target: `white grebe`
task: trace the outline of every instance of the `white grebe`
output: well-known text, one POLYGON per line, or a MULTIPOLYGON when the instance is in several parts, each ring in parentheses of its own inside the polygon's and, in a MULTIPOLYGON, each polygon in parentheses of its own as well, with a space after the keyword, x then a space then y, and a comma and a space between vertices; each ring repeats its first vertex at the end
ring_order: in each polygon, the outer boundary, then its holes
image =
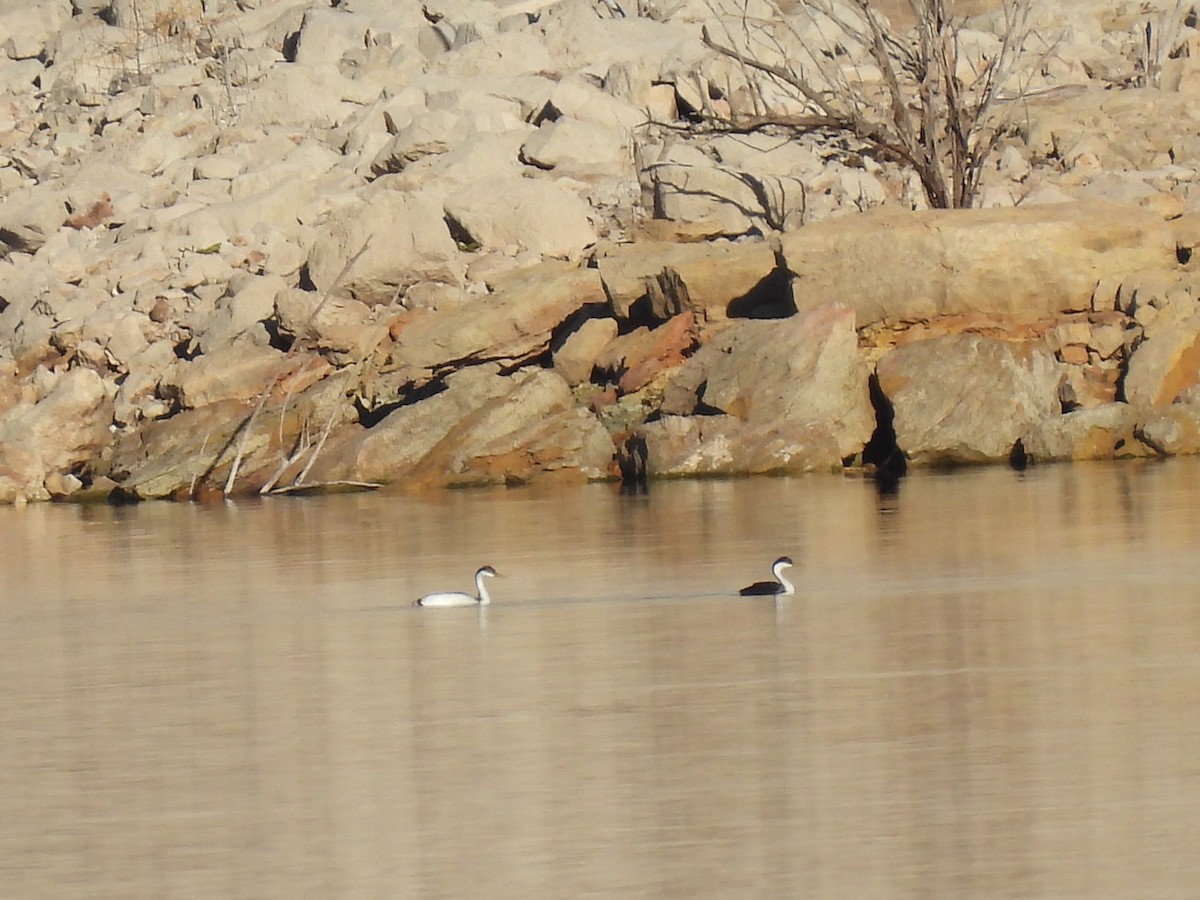
POLYGON ((414 605, 424 607, 454 607, 476 605, 488 605, 491 600, 485 585, 485 578, 497 576, 497 572, 490 566, 485 566, 477 570, 475 577, 478 597, 464 592, 437 592, 428 594, 415 601, 414 605))
POLYGON ((776 560, 772 566, 772 573, 777 581, 767 581, 757 582, 741 589, 740 596, 791 595, 795 593, 794 585, 783 575, 783 569, 794 566, 790 557, 785 556, 776 560))

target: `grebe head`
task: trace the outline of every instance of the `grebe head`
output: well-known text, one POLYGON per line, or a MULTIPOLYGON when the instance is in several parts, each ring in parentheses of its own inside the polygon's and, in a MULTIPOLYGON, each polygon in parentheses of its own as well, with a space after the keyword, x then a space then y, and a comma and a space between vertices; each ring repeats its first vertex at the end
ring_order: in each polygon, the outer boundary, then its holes
POLYGON ((793 566, 794 564, 791 558, 787 556, 783 556, 776 560, 772 566, 772 570, 777 576, 781 570, 793 566))

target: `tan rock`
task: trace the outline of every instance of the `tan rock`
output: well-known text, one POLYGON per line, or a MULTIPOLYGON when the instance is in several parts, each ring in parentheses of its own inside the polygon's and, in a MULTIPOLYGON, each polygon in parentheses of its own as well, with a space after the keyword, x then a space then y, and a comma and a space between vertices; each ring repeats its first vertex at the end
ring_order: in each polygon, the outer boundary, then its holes
POLYGON ((554 368, 572 385, 582 384, 590 380, 598 358, 605 347, 618 335, 618 324, 613 318, 586 318, 576 330, 567 335, 552 352, 554 368))
POLYGON ((1104 405, 1078 410, 1062 415, 1052 415, 1034 424, 1020 439, 1028 460, 1034 462, 1113 459, 1122 446, 1136 441, 1134 430, 1137 420, 1137 413, 1134 407, 1124 403, 1109 403, 1104 405))
POLYGON ((1146 327, 1144 340, 1137 344, 1129 360, 1124 384, 1125 398, 1131 403, 1161 408, 1169 405, 1182 393, 1200 382, 1200 311, 1196 311, 1194 301, 1186 304, 1172 304, 1162 309, 1146 327))
POLYGON ((398 332, 387 365, 413 371, 415 380, 421 380, 420 372, 451 369, 463 364, 493 360, 511 364, 530 359, 547 351, 553 331, 584 307, 601 305, 605 298, 598 273, 593 269, 579 268, 566 263, 549 262, 521 270, 498 282, 496 293, 472 299, 458 308, 432 310, 413 319, 398 332))
POLYGON ((112 420, 111 405, 104 382, 96 372, 86 368, 73 368, 59 377, 45 396, 37 403, 16 403, 0 414, 0 475, 14 486, 9 502, 50 498, 44 483, 51 475, 64 473, 97 457, 113 440, 108 427, 112 420))
POLYGON ((923 464, 1003 462, 1008 459, 1017 440, 1045 419, 1060 411, 1058 388, 1062 374, 1060 365, 1043 349, 963 333, 900 345, 878 361, 877 372, 880 388, 893 407, 896 442, 909 460, 923 464))
POLYGON ((911 319, 983 311, 1029 320, 1064 312, 1090 310, 1094 291, 1102 279, 1127 276, 1144 270, 1177 271, 1175 234, 1168 223, 1146 210, 1090 204, 1067 204, 1033 209, 938 210, 910 213, 885 210, 819 222, 782 237, 783 257, 794 276, 793 293, 798 310, 834 301, 855 309, 861 326, 886 318, 911 319))
POLYGON ((1137 437, 1156 452, 1165 455, 1200 455, 1200 405, 1190 403, 1172 405, 1148 415, 1138 428, 1137 437))
POLYGON ((769 304, 776 297, 760 295, 776 268, 776 256, 767 243, 758 241, 742 243, 723 242, 678 244, 647 242, 606 247, 597 253, 596 260, 614 315, 621 320, 629 319, 637 308, 663 321, 685 308, 698 312, 703 323, 723 324, 733 315, 749 315, 759 303, 769 304), (667 283, 681 285, 687 299, 683 304, 669 303, 659 280, 665 273, 671 273, 667 283))
POLYGON ((576 407, 568 383, 553 371, 541 369, 524 372, 506 386, 507 390, 458 422, 421 462, 408 478, 413 484, 458 485, 524 482, 547 472, 571 473, 582 480, 604 478, 613 454, 613 442, 593 415, 576 407))

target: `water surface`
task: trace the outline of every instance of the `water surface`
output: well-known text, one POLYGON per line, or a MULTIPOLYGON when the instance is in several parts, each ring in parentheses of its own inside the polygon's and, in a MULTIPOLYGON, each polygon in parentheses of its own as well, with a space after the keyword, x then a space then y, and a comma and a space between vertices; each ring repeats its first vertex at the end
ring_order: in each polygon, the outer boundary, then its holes
POLYGON ((833 477, 668 483, 631 496, 606 486, 288 499, 214 506, 39 507, 0 510, 0 894, 13 897, 1195 897, 1200 868, 1195 851, 1200 815, 1200 462, 918 473, 883 497, 867 482, 833 477), (414 610, 410 601, 429 589, 470 589, 473 569, 487 562, 501 571, 487 610, 414 610), (800 593, 780 602, 735 596, 784 552, 795 557, 800 593))

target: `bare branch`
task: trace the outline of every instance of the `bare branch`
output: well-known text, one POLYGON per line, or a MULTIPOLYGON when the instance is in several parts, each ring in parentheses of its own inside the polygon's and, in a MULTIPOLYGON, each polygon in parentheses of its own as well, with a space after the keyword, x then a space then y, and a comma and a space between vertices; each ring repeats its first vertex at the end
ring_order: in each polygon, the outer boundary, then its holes
MULTIPOLYGON (((729 130, 753 130, 769 125, 801 133, 824 130, 849 134, 866 144, 869 151, 913 168, 931 207, 961 207, 973 204, 984 165, 1004 133, 1012 109, 997 110, 1001 95, 1012 82, 1021 63, 1030 57, 1025 46, 1031 35, 1029 23, 1032 0, 1002 0, 1000 47, 993 57, 964 63, 975 68, 975 77, 964 82, 960 76, 963 54, 960 44, 965 22, 952 16, 946 0, 908 0, 916 25, 907 35, 898 33, 875 9, 871 0, 804 0, 788 15, 772 0, 776 15, 754 20, 748 15, 749 0, 737 0, 742 15, 733 17, 741 33, 736 38, 715 0, 708 1, 726 40, 715 40, 707 26, 701 36, 707 47, 741 66, 755 101, 755 114, 726 116, 729 130), (760 81, 774 84, 818 114, 799 117, 761 103, 760 81), (855 51, 878 72, 878 84, 860 77, 861 67, 852 60, 855 51), (815 47, 813 33, 822 37, 815 47)), ((1026 94, 1028 79, 1015 91, 1018 99, 1026 94)))

